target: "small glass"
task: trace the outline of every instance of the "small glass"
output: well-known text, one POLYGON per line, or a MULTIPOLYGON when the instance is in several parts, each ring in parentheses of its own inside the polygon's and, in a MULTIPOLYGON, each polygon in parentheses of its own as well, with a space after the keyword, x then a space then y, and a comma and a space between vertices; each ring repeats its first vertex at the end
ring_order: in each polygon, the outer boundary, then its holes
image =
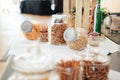
POLYGON ((93 33, 95 32, 89 34, 89 45, 94 47, 98 47, 99 46, 99 42, 100 38, 99 33, 93 33))

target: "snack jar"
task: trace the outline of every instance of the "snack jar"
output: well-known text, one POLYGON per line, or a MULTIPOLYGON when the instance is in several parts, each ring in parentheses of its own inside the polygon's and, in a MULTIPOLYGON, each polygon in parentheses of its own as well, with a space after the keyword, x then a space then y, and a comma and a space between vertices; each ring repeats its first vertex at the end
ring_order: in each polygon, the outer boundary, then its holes
POLYGON ((85 48, 87 45, 88 40, 87 39, 87 34, 85 30, 86 29, 81 28, 79 29, 71 28, 67 28, 65 32, 64 33, 64 38, 66 42, 68 47, 71 49, 77 50, 81 50, 85 48))
POLYGON ((89 45, 94 47, 98 47, 99 46, 100 38, 99 33, 95 33, 97 32, 93 33, 95 32, 89 34, 89 38, 88 42, 89 40, 89 45))
POLYGON ((56 73, 58 74, 59 78, 56 80, 83 80, 82 77, 82 72, 81 74, 82 70, 81 66, 82 62, 81 64, 81 58, 76 56, 72 56, 74 57, 60 59, 60 60, 56 65, 56 73))
POLYGON ((57 15, 59 14, 56 15, 52 15, 52 21, 50 35, 50 40, 51 44, 57 45, 61 44, 65 44, 66 43, 63 37, 64 31, 66 30, 67 26, 66 20, 64 19, 66 19, 65 16, 61 15, 57 15))
POLYGON ((47 54, 45 54, 42 52, 41 52, 38 44, 34 44, 36 45, 31 45, 32 47, 28 47, 28 49, 30 48, 30 50, 25 51, 27 52, 22 56, 18 57, 14 57, 12 64, 12 69, 13 67, 14 72, 9 78, 9 80, 49 80, 50 75, 52 71, 54 68, 54 64, 52 60, 51 55, 47 54))
POLYGON ((39 24, 40 26, 39 22, 31 21, 26 20, 22 22, 24 23, 21 24, 21 29, 25 37, 26 38, 30 40, 34 40, 38 38, 39 36, 39 24))
POLYGON ((83 53, 79 55, 82 57, 82 79, 85 80, 108 80, 109 69, 110 61, 110 57, 106 55, 100 54, 93 54, 87 53, 83 53))
POLYGON ((39 38, 41 42, 48 42, 48 25, 46 24, 40 24, 40 27, 39 38))

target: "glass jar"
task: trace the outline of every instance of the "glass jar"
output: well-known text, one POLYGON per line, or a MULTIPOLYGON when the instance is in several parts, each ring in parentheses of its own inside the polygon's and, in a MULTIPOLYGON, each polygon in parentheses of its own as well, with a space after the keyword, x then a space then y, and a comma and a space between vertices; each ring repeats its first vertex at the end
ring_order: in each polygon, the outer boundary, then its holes
POLYGON ((75 56, 73 57, 70 58, 72 59, 68 59, 64 58, 59 61, 56 66, 56 73, 57 73, 59 77, 60 78, 56 80, 83 80, 81 79, 82 77, 81 72, 81 68, 80 64, 81 66, 80 59, 82 58, 75 56))
POLYGON ((98 47, 99 46, 99 42, 100 38, 99 33, 95 33, 97 32, 93 33, 90 33, 89 36, 89 45, 94 47, 98 47))
POLYGON ((63 37, 64 32, 66 29, 67 25, 66 21, 62 15, 53 15, 52 17, 52 21, 51 32, 51 36, 50 41, 51 39, 51 44, 57 45, 61 44, 65 44, 66 43, 63 37))
POLYGON ((105 55, 99 54, 94 54, 86 53, 82 53, 78 55, 81 57, 82 57, 82 79, 85 80, 108 80, 109 69, 110 61, 110 57, 105 55))
POLYGON ((24 34, 25 38, 29 39, 30 40, 34 40, 38 38, 39 36, 39 24, 40 26, 39 22, 31 21, 25 20, 27 21, 24 21, 21 25, 21 29, 24 34))
POLYGON ((39 38, 41 42, 48 42, 48 25, 46 24, 41 24, 40 27, 40 31, 39 38))
MULTIPOLYGON (((23 56, 19 57, 14 57, 12 67, 12 68, 16 71, 14 72, 18 74, 15 80, 49 80, 49 77, 51 72, 54 68, 54 64, 52 60, 51 55, 47 54, 42 54, 44 53, 40 52, 40 48, 39 47, 37 42, 36 44, 32 46, 28 53, 27 51, 23 56), (25 79, 19 79, 19 77, 23 77, 25 79)), ((16 74, 12 74, 15 76, 16 76, 16 74)))
POLYGON ((79 29, 71 28, 67 28, 65 32, 64 33, 64 39, 66 40, 67 44, 68 47, 75 50, 80 50, 84 49, 87 45, 88 40, 87 39, 87 34, 85 30, 81 28, 79 29))

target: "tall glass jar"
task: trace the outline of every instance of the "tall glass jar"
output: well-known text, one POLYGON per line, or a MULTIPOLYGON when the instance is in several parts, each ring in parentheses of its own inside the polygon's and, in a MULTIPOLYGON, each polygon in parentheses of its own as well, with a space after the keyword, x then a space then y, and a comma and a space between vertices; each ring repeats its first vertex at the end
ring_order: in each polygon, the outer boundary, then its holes
POLYGON ((65 16, 61 15, 54 15, 52 16, 52 20, 51 33, 51 37, 50 41, 51 39, 51 44, 57 45, 61 44, 65 44, 66 43, 63 37, 64 31, 66 30, 67 26, 66 20, 65 16))

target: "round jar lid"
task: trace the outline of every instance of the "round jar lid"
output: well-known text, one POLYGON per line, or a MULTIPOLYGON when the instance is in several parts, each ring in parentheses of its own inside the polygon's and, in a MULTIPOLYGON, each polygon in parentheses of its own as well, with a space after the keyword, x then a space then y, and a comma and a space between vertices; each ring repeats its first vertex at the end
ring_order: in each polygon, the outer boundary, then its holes
POLYGON ((73 28, 67 28, 64 33, 64 37, 63 35, 65 41, 72 41, 76 39, 77 35, 77 33, 75 29, 73 28))
POLYGON ((21 30, 26 33, 30 32, 32 30, 32 26, 33 27, 31 22, 29 21, 24 21, 21 25, 21 30))

